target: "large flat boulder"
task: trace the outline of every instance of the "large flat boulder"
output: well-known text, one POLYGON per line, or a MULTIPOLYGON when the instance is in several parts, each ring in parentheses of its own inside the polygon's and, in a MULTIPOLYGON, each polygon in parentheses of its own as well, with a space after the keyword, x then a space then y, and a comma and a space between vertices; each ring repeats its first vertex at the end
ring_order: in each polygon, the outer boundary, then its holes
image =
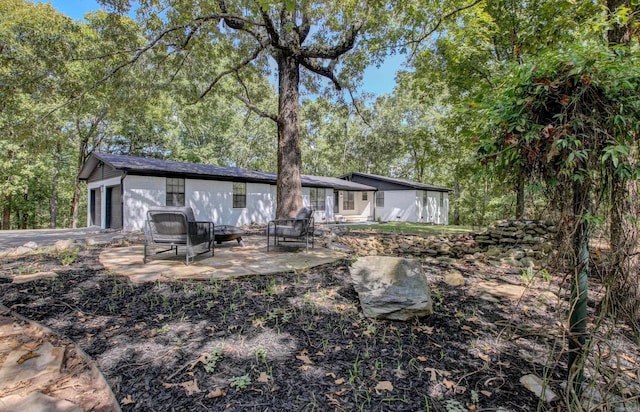
POLYGON ((433 313, 430 289, 420 261, 416 259, 377 256, 360 257, 349 270, 365 316, 378 319, 407 320, 429 315, 433 313))

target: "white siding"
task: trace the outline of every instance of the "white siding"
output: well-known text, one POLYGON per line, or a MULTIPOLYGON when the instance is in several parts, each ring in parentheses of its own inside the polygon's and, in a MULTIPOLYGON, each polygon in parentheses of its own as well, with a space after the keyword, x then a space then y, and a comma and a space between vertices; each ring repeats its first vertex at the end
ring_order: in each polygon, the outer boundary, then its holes
POLYGON ((384 191, 384 207, 376 207, 376 219, 381 219, 384 221, 397 221, 416 222, 418 221, 417 210, 417 190, 395 190, 393 191, 384 191))
POLYGON ((421 221, 426 223, 443 224, 448 224, 448 193, 444 192, 426 191, 421 191, 419 197, 421 200, 419 210, 421 210, 421 221), (424 195, 426 192, 426 202, 424 202, 424 195), (442 196, 443 203, 441 207, 441 196, 442 196))
MULTIPOLYGON (((247 183, 246 190, 246 208, 233 208, 233 182, 226 182, 205 180, 185 179, 185 205, 193 208, 196 219, 212 221, 216 224, 224 224, 237 226, 254 223, 265 224, 275 216, 275 186, 267 184, 247 183)), ((146 212, 150 207, 166 205, 166 179, 162 177, 136 176, 127 176, 124 181, 124 214, 123 231, 139 230, 143 227, 146 216, 146 212)))
POLYGON ((162 177, 138 176, 126 176, 123 181, 123 231, 129 231, 138 230, 143 228, 146 217, 146 212, 150 207, 159 206, 164 206, 166 202, 166 179, 162 177))
POLYGON ((214 224, 239 226, 253 223, 266 224, 274 215, 275 196, 271 195, 270 184, 246 183, 246 208, 233 208, 233 182, 228 182, 201 180, 186 180, 185 185, 185 194, 187 206, 192 207, 197 219, 214 221, 214 224))

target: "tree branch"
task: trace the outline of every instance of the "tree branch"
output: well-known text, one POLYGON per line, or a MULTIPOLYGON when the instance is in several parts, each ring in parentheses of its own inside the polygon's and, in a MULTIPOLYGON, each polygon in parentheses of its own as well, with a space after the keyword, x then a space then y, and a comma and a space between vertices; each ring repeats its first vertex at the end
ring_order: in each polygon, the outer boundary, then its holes
MULTIPOLYGON (((419 44, 429 37, 435 32, 439 29, 443 22, 447 19, 462 11, 466 10, 473 7, 478 4, 484 0, 474 0, 473 2, 465 6, 462 6, 450 12, 439 18, 437 22, 433 28, 416 39, 410 40, 403 44, 398 45, 398 47, 403 47, 415 45, 419 44)), ((412 57, 415 53, 415 49, 412 55, 412 57)))
POLYGON ((339 91, 343 89, 340 83, 333 73, 333 67, 336 65, 334 60, 330 65, 326 67, 321 65, 315 60, 306 58, 301 58, 300 62, 302 66, 315 73, 322 76, 327 78, 332 81, 335 87, 339 91))
POLYGON ((347 31, 346 31, 340 43, 334 46, 324 46, 316 45, 309 47, 301 47, 301 55, 306 58, 335 59, 352 49, 355 44, 355 40, 364 22, 358 21, 351 26, 351 28, 347 31))
POLYGON ((242 87, 246 96, 246 97, 238 95, 234 96, 245 104, 249 109, 257 114, 262 117, 270 119, 277 123, 279 122, 279 116, 266 112, 259 108, 251 101, 248 89, 238 74, 236 78, 242 87))
POLYGON ((259 6, 260 11, 264 24, 265 30, 266 28, 267 33, 271 40, 271 44, 275 47, 282 48, 280 42, 280 38, 279 34, 276 30, 271 18, 265 9, 261 6, 259 6))
POLYGON ((245 66, 246 66, 258 57, 261 52, 265 49, 265 46, 261 44, 251 55, 242 61, 238 64, 218 74, 209 85, 206 90, 202 93, 199 98, 201 99, 205 97, 222 78, 230 74, 237 72, 245 66))
POLYGON ((311 28, 311 24, 306 10, 307 6, 305 4, 305 10, 302 11, 302 22, 301 26, 297 27, 296 28, 296 32, 297 30, 300 40, 300 44, 303 44, 307 37, 309 33, 311 28))

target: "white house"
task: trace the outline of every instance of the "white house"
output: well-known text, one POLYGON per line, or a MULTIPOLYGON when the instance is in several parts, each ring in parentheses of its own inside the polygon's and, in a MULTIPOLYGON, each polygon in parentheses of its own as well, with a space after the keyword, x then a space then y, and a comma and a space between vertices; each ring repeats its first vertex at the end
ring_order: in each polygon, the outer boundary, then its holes
POLYGON ((448 195, 450 189, 442 187, 370 174, 353 172, 341 177, 344 179, 353 182, 376 188, 375 197, 374 217, 376 220, 389 221, 418 222, 441 224, 448 224, 448 208, 449 204, 448 195))
MULTIPOLYGON (((198 220, 209 220, 215 223, 238 226, 253 223, 264 224, 275 218, 276 204, 276 174, 254 171, 231 167, 225 167, 101 153, 93 153, 87 161, 80 174, 80 180, 87 180, 88 200, 87 225, 105 228, 115 228, 127 231, 137 230, 143 227, 147 210, 157 206, 191 206, 198 220)), ((303 204, 315 209, 315 218, 318 223, 336 221, 336 215, 350 215, 364 220, 373 219, 372 202, 376 188, 358 183, 336 178, 302 175, 303 204)))

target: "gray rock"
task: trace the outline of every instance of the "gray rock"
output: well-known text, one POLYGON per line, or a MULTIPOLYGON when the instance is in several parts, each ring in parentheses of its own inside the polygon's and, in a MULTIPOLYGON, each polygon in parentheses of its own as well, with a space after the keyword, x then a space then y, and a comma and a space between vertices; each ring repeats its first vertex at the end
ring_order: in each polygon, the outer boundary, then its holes
POLYGON ((330 242, 326 247, 329 249, 344 252, 348 253, 352 251, 351 250, 348 246, 344 245, 345 244, 330 242))
POLYGON ((25 248, 32 249, 36 249, 38 248, 38 244, 34 241, 28 241, 30 242, 26 242, 23 246, 25 248))
POLYGON ((465 279, 461 272, 457 270, 453 269, 448 271, 447 271, 444 276, 444 281, 447 285, 452 286, 464 286, 465 284, 465 279))
POLYGON ((55 242, 54 247, 57 252, 61 252, 62 251, 71 249, 74 245, 74 240, 70 239, 62 239, 64 240, 59 240, 55 242))
POLYGON ((399 320, 407 320, 429 315, 433 313, 429 286, 420 261, 416 259, 408 259, 392 257, 372 256, 366 256, 358 259, 349 270, 360 300, 364 315, 371 318, 399 320))

